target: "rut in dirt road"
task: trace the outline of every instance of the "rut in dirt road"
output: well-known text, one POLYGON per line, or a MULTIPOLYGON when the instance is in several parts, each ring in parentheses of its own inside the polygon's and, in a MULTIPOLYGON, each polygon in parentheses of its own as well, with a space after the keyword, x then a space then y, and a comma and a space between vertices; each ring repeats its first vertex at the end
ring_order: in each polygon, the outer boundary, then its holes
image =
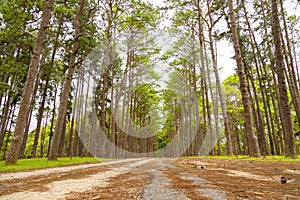
POLYGON ((176 166, 166 159, 161 159, 156 162, 153 168, 147 171, 151 174, 151 182, 143 188, 140 200, 177 200, 200 199, 225 200, 227 199, 225 192, 218 190, 211 185, 209 181, 200 178, 186 173, 181 169, 176 166), (179 187, 177 182, 172 180, 172 175, 176 175, 183 180, 187 180, 185 187, 187 188, 179 187))
POLYGON ((167 167, 175 167, 172 165, 168 164, 168 165, 161 161, 158 161, 153 169, 148 170, 149 174, 150 172, 151 182, 143 188, 142 194, 141 196, 141 200, 154 200, 152 199, 159 200, 171 200, 178 199, 182 200, 189 199, 181 192, 175 189, 171 189, 170 186, 171 188, 170 180, 160 171, 163 169, 167 167))

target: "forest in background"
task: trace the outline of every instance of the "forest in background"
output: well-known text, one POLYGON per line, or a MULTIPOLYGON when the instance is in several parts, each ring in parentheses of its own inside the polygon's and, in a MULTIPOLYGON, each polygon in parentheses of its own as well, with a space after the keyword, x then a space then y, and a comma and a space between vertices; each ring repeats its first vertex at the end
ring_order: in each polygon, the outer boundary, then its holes
MULTIPOLYGON (((299 16, 290 13, 286 7, 287 2, 282 0, 249 1, 245 0, 168 0, 160 7, 153 5, 151 1, 135 0, 126 1, 120 0, 50 0, 46 1, 18 0, 1 0, 0 9, 0 120, 0 158, 11 164, 22 158, 48 157, 49 160, 55 160, 59 157, 86 156, 109 157, 134 157, 138 155, 159 156, 182 152, 184 156, 199 156, 206 152, 212 155, 246 155, 258 157, 262 155, 283 155, 296 158, 299 153, 300 129, 300 119, 299 16), (235 49, 236 74, 221 81, 218 53, 229 49, 235 49), (139 137, 141 127, 149 127, 150 137, 139 137), (167 49, 160 45, 158 38, 166 40, 173 35, 167 49), (217 44, 222 40, 228 40, 231 46, 220 49, 217 44), (164 148, 177 139, 169 149, 170 154, 163 154, 164 148), (103 130, 105 137, 92 134, 99 129, 103 130), (166 33, 164 37, 156 36, 162 32, 166 33), (161 81, 167 73, 168 77, 165 82, 161 81), (125 150, 120 152, 117 148, 125 150)), ((296 1, 289 1, 289 5, 296 9, 300 3, 296 1)))

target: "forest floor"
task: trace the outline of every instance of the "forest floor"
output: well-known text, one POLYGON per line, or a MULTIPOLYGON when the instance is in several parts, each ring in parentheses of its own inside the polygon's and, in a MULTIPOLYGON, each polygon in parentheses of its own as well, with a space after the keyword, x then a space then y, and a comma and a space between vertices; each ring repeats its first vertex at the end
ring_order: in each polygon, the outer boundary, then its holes
POLYGON ((247 160, 237 160, 215 159, 200 158, 156 159, 141 158, 139 159, 125 159, 93 164, 88 163, 79 165, 8 173, 0 173, 0 199, 68 199, 66 200, 80 199, 108 199, 113 200, 138 199, 142 200, 193 199, 197 200, 206 199, 221 200, 230 199, 279 199, 300 200, 300 162, 267 162, 247 160), (287 183, 280 183, 283 176, 287 183))

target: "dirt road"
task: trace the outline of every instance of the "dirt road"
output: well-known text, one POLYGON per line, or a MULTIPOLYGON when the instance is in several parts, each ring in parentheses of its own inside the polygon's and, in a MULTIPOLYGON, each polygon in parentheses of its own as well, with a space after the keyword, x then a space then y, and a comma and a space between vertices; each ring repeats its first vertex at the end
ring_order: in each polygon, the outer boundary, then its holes
POLYGON ((75 166, 53 168, 23 172, 11 173, 4 173, 0 174, 0 199, 39 199, 69 199, 108 199, 112 200, 125 199, 157 200, 190 199, 211 199, 215 200, 238 199, 300 199, 300 162, 288 163, 281 162, 273 163, 267 163, 254 161, 202 159, 188 159, 184 158, 174 159, 152 159, 142 158, 140 159, 127 159, 94 164, 87 164, 75 166), (288 183, 281 183, 281 177, 285 177, 288 183))

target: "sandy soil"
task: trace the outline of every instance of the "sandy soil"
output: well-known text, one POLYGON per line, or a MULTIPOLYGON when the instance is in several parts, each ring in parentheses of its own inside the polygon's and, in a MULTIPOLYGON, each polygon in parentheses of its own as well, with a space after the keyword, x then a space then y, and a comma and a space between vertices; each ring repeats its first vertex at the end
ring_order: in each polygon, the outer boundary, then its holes
POLYGON ((241 160, 226 160, 191 158, 167 159, 145 159, 129 159, 93 164, 85 164, 77 166, 62 167, 11 173, 0 173, 0 199, 88 199, 139 199, 146 200, 155 199, 159 200, 176 199, 211 199, 215 200, 234 199, 279 199, 300 200, 300 162, 265 162, 241 160), (286 178, 287 183, 281 183, 282 176, 286 178))

